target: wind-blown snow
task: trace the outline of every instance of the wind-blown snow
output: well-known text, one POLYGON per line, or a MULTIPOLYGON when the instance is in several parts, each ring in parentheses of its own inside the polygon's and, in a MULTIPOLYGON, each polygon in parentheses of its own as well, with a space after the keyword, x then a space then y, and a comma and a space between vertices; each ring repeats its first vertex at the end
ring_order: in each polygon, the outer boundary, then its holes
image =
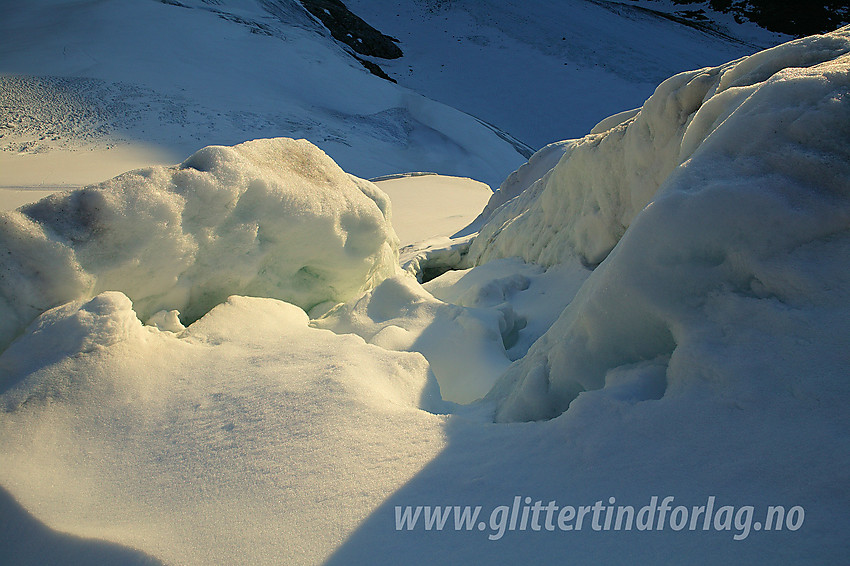
MULTIPOLYGON (((471 246, 470 257, 477 262, 514 255, 545 265, 576 262, 599 266, 557 322, 506 375, 490 396, 501 400, 500 420, 547 418, 563 412, 582 391, 602 388, 623 371, 640 375, 650 363, 654 367, 646 395, 657 395, 658 378, 675 388, 688 387, 695 380, 742 380, 745 367, 765 367, 778 383, 796 383, 802 376, 775 367, 775 344, 786 339, 809 340, 822 313, 846 309, 848 230, 850 226, 848 124, 850 30, 844 30, 825 36, 799 40, 723 66, 681 74, 664 82, 633 119, 574 143, 550 174, 495 212, 471 246), (748 344, 748 353, 725 357, 721 363, 705 350, 708 342, 716 351, 748 344)), ((821 370, 821 379, 837 378, 836 368, 821 370)))
POLYGON ((14 212, 2 212, 0 247, 0 298, 0 343, 7 343, 41 312, 66 302, 91 297, 104 290, 120 290, 134 300, 136 310, 144 320, 161 310, 179 310, 187 321, 195 320, 233 293, 279 298, 309 309, 325 301, 343 302, 398 271, 397 239, 389 221, 389 200, 374 184, 347 174, 310 142, 280 139, 250 141, 233 147, 206 147, 173 168, 158 167, 130 172, 95 186, 68 193, 58 194, 14 212))

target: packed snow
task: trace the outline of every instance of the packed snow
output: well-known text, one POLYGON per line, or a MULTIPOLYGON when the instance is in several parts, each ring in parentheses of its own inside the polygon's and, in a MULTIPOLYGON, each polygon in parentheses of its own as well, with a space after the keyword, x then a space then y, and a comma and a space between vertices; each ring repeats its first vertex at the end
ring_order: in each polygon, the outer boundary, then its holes
POLYGON ((0 356, 1 557, 12 563, 85 562, 195 564, 458 564, 787 563, 834 563, 846 558, 850 472, 850 380, 850 149, 850 27, 670 78, 638 109, 604 120, 587 136, 547 146, 503 182, 486 208, 466 211, 472 225, 400 247, 393 222, 416 222, 416 214, 397 214, 379 185, 348 174, 310 142, 278 138, 201 149, 178 166, 142 169, 2 214, 0 244, 4 350, 0 356), (399 525, 404 506, 482 506, 482 516, 468 528, 399 525), (656 528, 608 529, 614 504, 667 512, 656 528), (558 524, 529 513, 532 504, 585 511, 558 524), (716 504, 717 513, 698 530, 676 521, 684 514, 716 504), (783 505, 781 527, 766 528, 765 508, 783 505), (525 517, 508 524, 508 512, 523 505, 525 517))

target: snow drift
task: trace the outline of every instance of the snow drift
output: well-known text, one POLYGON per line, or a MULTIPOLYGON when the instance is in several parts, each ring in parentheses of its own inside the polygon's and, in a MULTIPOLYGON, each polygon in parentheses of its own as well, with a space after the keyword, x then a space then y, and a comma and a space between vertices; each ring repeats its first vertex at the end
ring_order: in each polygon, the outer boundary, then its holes
MULTIPOLYGON (((850 131, 850 28, 827 35, 804 38, 722 66, 680 74, 662 83, 640 112, 602 133, 591 134, 569 146, 557 165, 528 189, 496 210, 471 246, 470 258, 477 263, 511 255, 546 265, 576 262, 598 267, 553 327, 505 374, 490 396, 500 401, 499 420, 547 419, 564 411, 580 392, 631 379, 638 398, 657 398, 666 388, 697 380, 743 380, 758 367, 778 381, 797 379, 777 368, 772 345, 780 332, 807 342, 818 313, 846 312, 850 250, 850 150, 846 144, 850 131), (745 344, 748 352, 718 360, 710 353, 745 344)), ((848 336, 847 325, 830 316, 836 336, 848 336)), ((828 365, 819 377, 825 380, 840 368, 828 365)))
MULTIPOLYGON (((311 143, 280 138, 248 142, 232 147, 210 146, 199 151, 178 166, 135 170, 100 184, 65 194, 58 194, 0 217, 0 344, 5 345, 41 312, 66 302, 90 298, 104 290, 118 290, 130 297, 143 320, 162 311, 179 310, 184 322, 193 321, 233 294, 279 298, 308 309, 326 301, 341 302, 357 295, 398 270, 397 239, 389 221, 390 203, 386 196, 370 182, 349 175, 311 143)), ((153 320, 170 328, 179 325, 174 315, 161 314, 153 320)))

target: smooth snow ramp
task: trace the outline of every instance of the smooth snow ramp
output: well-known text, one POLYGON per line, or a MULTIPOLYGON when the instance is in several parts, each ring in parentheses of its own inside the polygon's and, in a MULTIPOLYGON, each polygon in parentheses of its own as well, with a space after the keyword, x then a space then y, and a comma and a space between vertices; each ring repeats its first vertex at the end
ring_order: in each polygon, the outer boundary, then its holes
MULTIPOLYGON (((847 312, 850 277, 850 115, 850 27, 830 34, 798 40, 719 67, 684 73, 664 82, 636 116, 604 133, 590 135, 571 146, 555 168, 526 191, 497 210, 473 244, 469 255, 477 262, 512 256, 548 265, 578 260, 598 267, 552 328, 505 374, 489 396, 500 401, 499 420, 547 419, 564 411, 580 392, 625 383, 635 401, 663 396, 666 388, 690 380, 719 382, 751 379, 754 368, 769 368, 778 382, 800 378, 777 369, 775 345, 782 335, 806 343, 815 328, 816 313, 847 312), (746 344, 746 352, 724 358, 716 353, 746 344)), ((836 336, 847 336, 846 324, 829 314, 823 324, 843 324, 832 329, 836 336)), ((837 367, 825 363, 817 377, 827 378, 837 367)))
POLYGON ((277 139, 251 141, 233 147, 211 146, 197 152, 179 166, 141 169, 72 193, 58 194, 0 217, 0 346, 4 346, 40 313, 66 302, 90 298, 104 290, 120 290, 132 299, 137 313, 144 320, 162 310, 180 310, 185 322, 195 320, 234 293, 282 299, 307 309, 326 301, 343 302, 398 271, 397 238, 389 221, 389 199, 373 184, 345 173, 326 154, 305 140, 277 139))

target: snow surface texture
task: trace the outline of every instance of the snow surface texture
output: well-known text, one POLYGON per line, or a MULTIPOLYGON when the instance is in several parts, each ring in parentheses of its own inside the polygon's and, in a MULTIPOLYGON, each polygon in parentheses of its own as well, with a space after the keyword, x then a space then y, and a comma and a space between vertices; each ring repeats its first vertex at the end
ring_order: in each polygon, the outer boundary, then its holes
MULTIPOLYGON (((733 382, 749 383, 744 374, 760 366, 779 387, 795 387, 805 371, 793 364, 795 348, 781 349, 788 358, 778 365, 776 344, 797 340, 806 342, 819 333, 817 319, 847 310, 850 209, 850 152, 845 142, 850 134, 850 64, 850 29, 798 40, 722 66, 680 74, 662 83, 638 114, 603 133, 592 134, 570 146, 558 165, 528 190, 496 211, 471 246, 469 257, 476 263, 511 255, 548 266, 580 260, 584 265, 599 265, 570 306, 523 360, 512 366, 489 397, 500 401, 499 420, 545 419, 563 413, 580 392, 634 379, 637 395, 655 399, 667 386, 677 391, 705 380, 730 389, 733 382)), ((842 365, 820 370, 819 379, 839 378, 842 365)), ((846 324, 840 324, 830 335, 848 337, 846 324)))
MULTIPOLYGON (((18 211, 2 213, 0 245, 0 343, 6 344, 42 311, 69 301, 89 298, 104 290, 120 290, 130 297, 143 320, 161 311, 179 310, 185 322, 195 320, 233 293, 279 298, 308 309, 327 301, 340 302, 359 294, 398 270, 397 239, 389 221, 389 200, 374 184, 347 174, 320 150, 305 140, 277 139, 251 141, 232 147, 213 146, 202 149, 174 168, 157 167, 130 172, 96 186, 51 196, 18 211)), ((167 320, 161 314, 154 321, 167 320)))

